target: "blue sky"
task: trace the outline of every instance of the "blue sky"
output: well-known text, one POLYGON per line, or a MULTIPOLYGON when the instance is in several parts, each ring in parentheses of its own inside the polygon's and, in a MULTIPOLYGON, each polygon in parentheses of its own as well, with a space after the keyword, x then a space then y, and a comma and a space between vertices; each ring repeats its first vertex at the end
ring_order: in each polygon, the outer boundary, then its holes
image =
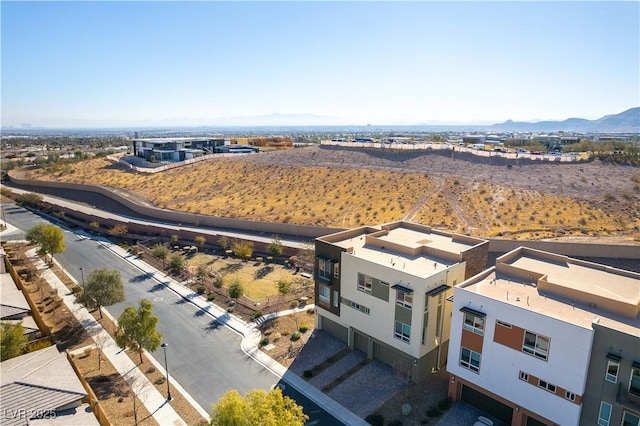
POLYGON ((2 2, 2 125, 65 127, 126 126, 144 123, 201 125, 238 122, 264 124, 253 117, 297 114, 303 117, 284 118, 292 123, 326 124, 493 123, 508 119, 532 121, 573 117, 596 118, 640 105, 640 2, 353 2, 2 2))

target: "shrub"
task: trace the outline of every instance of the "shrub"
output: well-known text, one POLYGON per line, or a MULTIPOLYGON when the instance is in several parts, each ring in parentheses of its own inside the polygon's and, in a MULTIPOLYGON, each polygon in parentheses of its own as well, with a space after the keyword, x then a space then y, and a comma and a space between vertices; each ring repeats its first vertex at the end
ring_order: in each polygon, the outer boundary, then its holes
POLYGON ((292 300, 289 305, 290 308, 293 309, 299 306, 299 302, 295 300, 292 300))
POLYGON ((308 313, 306 314, 313 315, 315 313, 315 309, 313 307, 309 307, 310 308, 307 308, 306 312, 308 313))
POLYGON ((445 411, 449 409, 451 407, 452 401, 450 397, 447 397, 438 402, 438 409, 445 411))
POLYGON ((437 406, 433 406, 426 411, 426 415, 429 417, 437 417, 441 415, 441 411, 439 410, 437 406))
POLYGON ((298 331, 295 331, 295 332, 291 334, 291 339, 292 341, 296 341, 299 340, 302 335, 302 333, 298 331))
POLYGON ((269 344, 269 338, 267 337, 263 337, 260 342, 260 346, 265 346, 269 344))
POLYGON ((304 369, 303 375, 305 378, 309 378, 313 376, 313 371, 309 369, 305 370, 304 369))
POLYGON ((207 295, 207 301, 211 301, 215 300, 216 296, 215 294, 211 294, 207 295))
POLYGON ((252 319, 256 319, 262 316, 262 311, 255 311, 251 316, 252 319))
POLYGON ((308 329, 308 325, 304 324, 301 324, 299 327, 299 332, 301 333, 305 333, 308 329))
POLYGON ((281 334, 279 333, 275 333, 273 336, 273 340, 274 342, 279 340, 281 338, 281 334))
POLYGON ((291 333, 290 332, 286 330, 282 332, 281 335, 283 336, 287 336, 291 333))
POLYGON ((206 289, 206 287, 204 286, 198 286, 197 289, 197 293, 201 295, 205 293, 206 289))
POLYGON ((383 426, 384 424, 384 416, 378 413, 374 413, 367 416, 365 419, 370 425, 375 426, 383 426))

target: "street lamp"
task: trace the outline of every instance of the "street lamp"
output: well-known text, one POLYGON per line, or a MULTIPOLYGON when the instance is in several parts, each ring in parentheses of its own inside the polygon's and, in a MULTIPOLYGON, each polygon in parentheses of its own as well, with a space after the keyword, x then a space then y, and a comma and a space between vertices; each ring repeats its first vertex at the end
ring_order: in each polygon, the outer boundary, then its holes
POLYGON ((81 273, 82 282, 83 288, 85 285, 83 271, 84 269, 85 268, 81 267, 79 269, 81 273))
POLYGON ((170 393, 169 380, 169 375, 167 363, 167 358, 166 349, 169 345, 165 342, 164 341, 161 345, 161 348, 162 346, 164 352, 165 368, 167 383, 167 400, 171 402, 172 398, 170 393))

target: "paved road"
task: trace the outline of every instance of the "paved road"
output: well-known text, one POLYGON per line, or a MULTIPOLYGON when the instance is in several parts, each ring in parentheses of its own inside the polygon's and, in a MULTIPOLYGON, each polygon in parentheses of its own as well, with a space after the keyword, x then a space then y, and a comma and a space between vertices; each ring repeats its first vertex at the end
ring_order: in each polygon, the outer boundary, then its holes
MULTIPOLYGON (((159 316, 158 330, 163 334, 165 342, 169 344, 167 355, 170 373, 206 411, 210 411, 211 405, 227 390, 236 389, 241 393, 258 388, 269 389, 280 381, 279 377, 252 359, 240 349, 241 337, 229 328, 220 325, 208 315, 204 315, 194 306, 167 289, 157 280, 151 279, 131 264, 93 240, 85 238, 69 230, 64 230, 66 251, 55 256, 56 260, 80 283, 94 269, 105 267, 120 270, 125 286, 126 301, 107 308, 108 312, 117 318, 127 306, 138 304, 141 299, 146 298, 154 302, 154 313, 159 316), (80 267, 85 268, 81 274, 80 267)), ((300 403, 311 418, 307 425, 340 425, 341 423, 327 413, 320 407, 289 386, 285 386, 285 393, 300 403)), ((46 223, 46 220, 20 207, 5 205, 5 220, 20 229, 26 230, 38 223, 46 223)), ((3 237, 8 240, 24 238, 24 232, 18 231, 3 237)), ((160 348, 153 356, 164 365, 163 352, 160 348)))

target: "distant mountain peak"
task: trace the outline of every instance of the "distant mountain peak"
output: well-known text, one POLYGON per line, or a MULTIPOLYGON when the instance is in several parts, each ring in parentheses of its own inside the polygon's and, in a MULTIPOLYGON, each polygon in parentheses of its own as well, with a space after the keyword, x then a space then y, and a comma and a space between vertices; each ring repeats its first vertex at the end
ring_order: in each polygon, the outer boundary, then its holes
POLYGON ((504 131, 527 132, 549 132, 566 131, 580 133, 640 133, 640 107, 634 107, 617 114, 607 115, 595 120, 590 120, 582 118, 571 118, 561 121, 518 122, 516 122, 510 119, 503 123, 496 124, 489 126, 489 130, 504 131))

